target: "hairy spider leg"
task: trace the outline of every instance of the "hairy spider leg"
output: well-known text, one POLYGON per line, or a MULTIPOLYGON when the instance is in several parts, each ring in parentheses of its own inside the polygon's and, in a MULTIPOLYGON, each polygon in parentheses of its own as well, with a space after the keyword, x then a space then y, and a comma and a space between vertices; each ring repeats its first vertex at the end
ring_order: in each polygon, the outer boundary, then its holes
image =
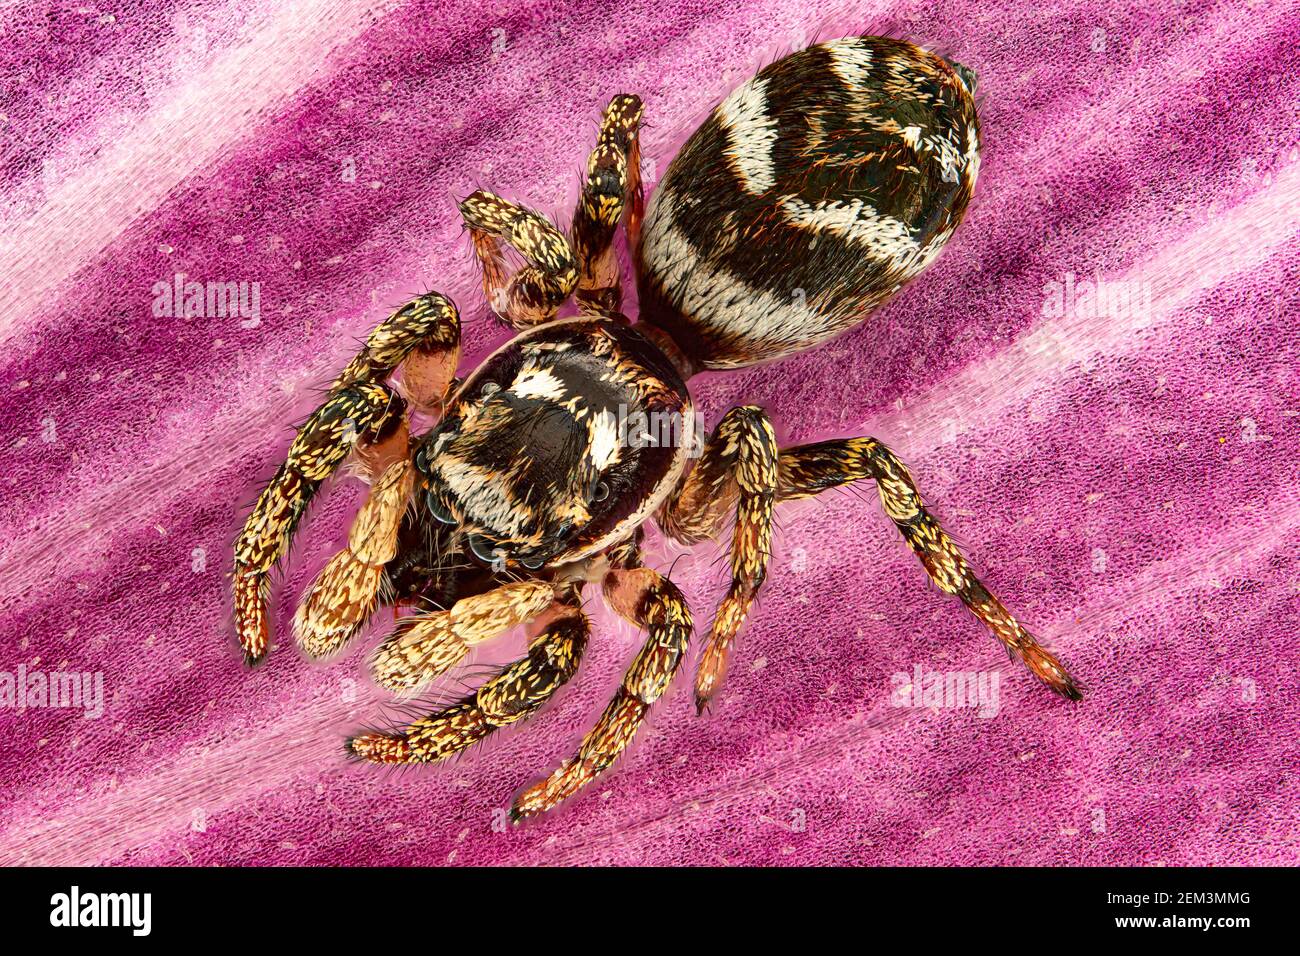
MULTIPOLYGON (((305 592, 294 617, 294 632, 301 649, 316 659, 338 651, 361 627, 378 604, 385 577, 384 566, 396 556, 399 527, 413 490, 416 475, 410 461, 409 425, 405 420, 389 439, 375 446, 359 446, 357 454, 367 475, 374 480, 366 502, 353 521, 347 546, 335 555, 305 592)), ((450 298, 431 292, 404 305, 372 331, 365 344, 334 383, 334 389, 381 381, 400 367, 403 391, 416 407, 431 413, 439 412, 453 384, 459 356, 460 318, 450 298)))
POLYGON ((450 609, 420 613, 401 618, 396 629, 377 650, 372 660, 372 673, 378 683, 395 692, 413 692, 459 663, 469 652, 470 648, 537 617, 555 602, 556 586, 548 581, 526 580, 506 583, 486 592, 460 599, 450 609))
POLYGON ((541 214, 480 189, 460 202, 459 209, 470 231, 475 251, 482 268, 484 291, 492 311, 520 330, 549 321, 573 292, 578 280, 578 271, 573 251, 564 235, 541 214), (520 253, 529 264, 511 275, 502 244, 503 240, 520 253))
POLYGON ((472 693, 443 710, 415 721, 400 733, 370 733, 349 739, 345 745, 350 754, 377 763, 401 764, 433 762, 447 758, 488 737, 493 731, 532 715, 576 673, 589 636, 589 623, 580 606, 580 588, 573 585, 557 596, 547 612, 537 618, 526 656, 508 665, 472 693))
POLYGON ((638 131, 643 109, 640 97, 621 93, 612 99, 604 114, 597 144, 588 159, 586 180, 573 217, 571 239, 578 265, 579 277, 575 298, 582 313, 612 317, 620 314, 622 299, 621 277, 613 240, 618 223, 626 217, 630 240, 641 219, 644 202, 639 169, 640 160, 638 131))
MULTIPOLYGON (((266 610, 266 582, 270 570, 284 554, 313 493, 353 453, 369 477, 384 476, 391 465, 407 458, 410 443, 405 401, 382 381, 401 365, 404 391, 417 407, 436 411, 451 386, 460 352, 460 319, 454 303, 444 295, 431 293, 413 299, 376 327, 299 432, 285 460, 256 503, 235 544, 234 601, 236 630, 247 662, 254 663, 265 656, 271 635, 266 610)), ((295 635, 309 654, 325 654, 343 644, 372 608, 382 575, 371 564, 390 546, 389 528, 395 529, 409 494, 409 482, 396 472, 381 491, 373 487, 367 506, 356 518, 346 553, 356 560, 338 556, 313 583, 294 622, 295 635)))
POLYGON ((648 632, 647 640, 627 671, 615 696, 580 744, 576 756, 564 761, 550 776, 523 790, 516 798, 510 814, 515 821, 550 809, 594 780, 613 763, 631 742, 653 705, 669 686, 683 659, 693 627, 691 613, 679 589, 655 571, 642 567, 613 568, 604 577, 603 588, 607 603, 622 616, 648 632))
POLYGON ((338 389, 357 382, 384 380, 400 366, 402 371, 402 391, 418 409, 436 414, 451 389, 459 357, 461 330, 459 315, 453 302, 441 293, 433 292, 419 297, 404 305, 372 331, 363 347, 335 381, 333 388, 338 389))
POLYGON ((399 526, 413 487, 414 469, 408 456, 391 463, 373 484, 366 501, 352 523, 346 547, 335 554, 306 591, 296 612, 293 624, 295 637, 302 650, 312 658, 321 659, 341 649, 357 632, 376 607, 387 564, 396 557, 399 526))
POLYGON ((945 592, 957 595, 1006 647, 1009 653, 1019 658, 1045 684, 1056 693, 1071 700, 1081 700, 1081 690, 1062 664, 1036 641, 974 574, 961 552, 927 510, 908 470, 892 451, 874 438, 849 438, 789 448, 780 452, 780 500, 811 496, 829 488, 865 478, 875 480, 884 509, 922 563, 931 579, 945 592))
POLYGON ((330 395, 311 415, 297 433, 284 462, 259 497, 236 542, 233 585, 235 626, 239 642, 249 665, 261 660, 269 647, 270 631, 266 604, 269 571, 284 554, 301 517, 322 482, 331 475, 361 441, 381 441, 403 424, 404 404, 399 395, 379 382, 364 382, 346 386, 330 395))
POLYGON ((657 521, 667 534, 688 545, 715 535, 734 504, 736 515, 730 552, 731 579, 727 593, 718 607, 696 671, 695 691, 697 711, 702 711, 717 691, 725 676, 728 656, 755 597, 764 580, 770 552, 773 512, 776 502, 778 479, 778 445, 767 413, 755 406, 741 406, 728 411, 706 442, 698 461, 661 509, 657 521))

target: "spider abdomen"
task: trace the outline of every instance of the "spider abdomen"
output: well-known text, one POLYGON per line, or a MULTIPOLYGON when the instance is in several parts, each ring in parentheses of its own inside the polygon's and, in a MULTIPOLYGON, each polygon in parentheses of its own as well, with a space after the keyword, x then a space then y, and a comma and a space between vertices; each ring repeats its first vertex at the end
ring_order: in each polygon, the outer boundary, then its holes
POLYGON ((815 345, 852 327, 934 259, 960 221, 971 195, 979 168, 979 132, 972 92, 973 74, 915 46, 889 38, 863 37, 821 43, 771 64, 728 96, 691 136, 668 168, 648 207, 637 254, 641 319, 665 329, 698 368, 734 368, 778 358, 815 345))

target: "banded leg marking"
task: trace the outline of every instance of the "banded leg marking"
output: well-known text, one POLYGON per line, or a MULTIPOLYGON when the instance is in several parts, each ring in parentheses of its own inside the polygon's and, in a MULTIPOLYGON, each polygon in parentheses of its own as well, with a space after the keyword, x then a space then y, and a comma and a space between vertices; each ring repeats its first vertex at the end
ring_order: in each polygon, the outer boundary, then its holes
POLYGON ((574 215, 571 233, 579 270, 576 299, 582 313, 608 316, 619 314, 622 298, 621 280, 613 240, 616 228, 626 215, 630 231, 644 203, 640 178, 638 130, 643 111, 640 97, 621 93, 611 101, 604 114, 598 142, 588 160, 586 181, 574 215))
MULTIPOLYGON (((362 349, 335 380, 325 401, 312 414, 299 431, 284 462, 259 497, 236 542, 233 589, 236 633, 248 664, 264 657, 271 638, 266 604, 269 571, 283 555, 305 509, 320 485, 352 453, 368 478, 375 479, 410 452, 405 401, 382 381, 401 364, 405 394, 420 408, 437 412, 452 385, 459 352, 460 326, 454 303, 436 292, 409 302, 373 330, 362 349)), ((352 633, 344 617, 320 616, 321 632, 294 624, 305 647, 323 654, 352 633)), ((372 572, 345 572, 335 566, 328 587, 319 594, 319 602, 336 599, 363 603, 369 585, 359 580, 372 572)), ((383 551, 388 519, 380 513, 396 494, 392 487, 370 510, 368 519, 381 526, 362 532, 370 543, 354 542, 361 550, 349 549, 365 559, 383 551)))
POLYGON ((294 632, 300 647, 311 657, 319 659, 339 650, 360 628, 373 611, 377 603, 387 564, 396 556, 399 526, 409 500, 414 480, 414 469, 408 456, 404 455, 387 467, 371 488, 366 502, 354 520, 349 533, 348 545, 334 556, 305 593, 294 619, 294 632))
POLYGON ((959 549, 927 510, 907 468, 886 446, 872 438, 854 438, 813 444, 782 450, 780 460, 780 499, 801 498, 865 477, 875 480, 884 509, 920 560, 932 580, 945 592, 957 595, 1005 646, 1054 692, 1073 701, 1081 699, 1081 689, 1058 660, 1044 649, 975 575, 959 549))
POLYGON ((266 603, 269 571, 286 551, 293 532, 320 484, 336 470, 359 442, 381 441, 400 426, 405 412, 401 398, 380 383, 354 383, 335 392, 304 422, 291 445, 286 459, 258 499, 235 544, 234 605, 236 633, 247 663, 256 663, 266 654, 270 633, 266 603))
POLYGON ((539 615, 555 600, 555 585, 545 581, 529 580, 508 583, 487 592, 460 599, 450 610, 421 613, 401 619, 396 630, 376 651, 372 666, 373 676, 378 683, 396 692, 410 693, 446 672, 463 660, 471 648, 539 615))
POLYGON ((589 622, 577 604, 557 604, 554 612, 530 643, 528 655, 507 666, 474 692, 446 709, 414 722, 401 733, 369 733, 348 740, 347 749, 353 755, 374 762, 395 764, 436 762, 466 749, 502 727, 531 716, 576 673, 589 636, 589 622))
POLYGON ((565 236, 542 215, 481 189, 460 202, 460 211, 470 230, 476 254, 482 267, 484 292, 494 312, 519 329, 549 321, 572 293, 578 281, 578 270, 573 252, 565 236), (519 252, 529 264, 510 277, 502 244, 503 240, 519 252))
POLYGON ((591 731, 583 738, 576 756, 563 762, 549 777, 525 789, 515 799, 511 814, 515 821, 550 809, 594 780, 626 749, 647 715, 652 704, 664 693, 680 666, 693 626, 690 612, 679 589, 656 572, 644 567, 611 570, 603 580, 606 599, 617 612, 649 633, 646 641, 625 675, 620 688, 591 731))
POLYGON ((659 522, 669 534, 689 544, 714 535, 734 503, 736 516, 730 553, 731 579, 728 590, 717 611, 696 672, 695 693, 697 711, 702 711, 720 687, 725 676, 728 656, 756 595, 765 578, 771 545, 772 523, 778 480, 778 446, 768 415, 756 406, 743 406, 728 411, 706 443, 700 459, 662 511, 659 522))

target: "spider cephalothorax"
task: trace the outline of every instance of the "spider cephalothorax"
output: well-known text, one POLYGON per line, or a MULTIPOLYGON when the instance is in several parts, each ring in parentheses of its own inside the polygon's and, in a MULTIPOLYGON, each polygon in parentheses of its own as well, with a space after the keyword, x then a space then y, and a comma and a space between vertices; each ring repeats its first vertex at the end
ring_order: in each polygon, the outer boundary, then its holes
POLYGON ((491 304, 520 334, 459 381, 459 315, 448 298, 433 292, 406 305, 376 329, 301 429, 235 543, 234 599, 237 634, 249 662, 262 658, 269 644, 266 580, 317 487, 352 455, 373 483, 347 542, 307 590, 293 622, 298 643, 314 658, 340 649, 382 602, 415 605, 374 654, 375 678, 394 691, 413 692, 464 660, 472 646, 526 622, 530 651, 459 702, 392 732, 364 734, 347 742, 352 755, 380 763, 430 762, 452 755, 538 709, 576 670, 589 634, 581 599, 588 583, 599 582, 610 607, 650 633, 615 697, 570 761, 516 798, 516 818, 551 808, 614 762, 680 666, 694 622, 679 589, 640 561, 641 526, 651 519, 676 540, 693 543, 717 535, 732 516, 731 577, 702 653, 694 689, 701 710, 718 691, 738 631, 765 577, 775 504, 862 479, 874 480, 886 511, 940 589, 956 595, 1050 688, 1077 700, 1078 686, 981 583, 921 500, 907 468, 875 438, 853 438, 780 449, 766 414, 755 405, 731 409, 702 443, 695 443, 694 410, 685 382, 700 370, 742 367, 809 348, 854 326, 935 258, 964 215, 979 169, 973 73, 900 40, 860 36, 821 44, 779 60, 734 91, 689 138, 643 211, 639 172, 640 99, 622 94, 609 105, 568 236, 533 211, 482 191, 461 202, 491 304), (623 222, 635 260, 640 309, 636 325, 621 313, 621 281, 612 239, 623 222), (409 405, 438 419, 424 435, 411 436, 409 405), (502 244, 519 251, 527 265, 512 274, 502 244), (571 296, 582 315, 556 318, 571 296), (401 366, 400 392, 387 379, 401 366))
POLYGON ((632 328, 596 317, 554 321, 528 330, 489 358, 451 398, 438 424, 420 441, 414 456, 430 510, 438 520, 455 525, 466 534, 468 548, 482 561, 516 563, 529 570, 583 559, 626 538, 655 508, 684 468, 688 447, 628 443, 624 425, 633 415, 691 417, 690 398, 679 374, 657 349, 632 328))

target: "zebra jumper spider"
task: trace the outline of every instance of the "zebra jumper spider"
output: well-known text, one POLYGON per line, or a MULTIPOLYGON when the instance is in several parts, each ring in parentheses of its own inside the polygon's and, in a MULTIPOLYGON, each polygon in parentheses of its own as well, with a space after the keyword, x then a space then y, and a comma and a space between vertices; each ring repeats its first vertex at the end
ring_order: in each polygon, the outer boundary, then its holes
POLYGON ((375 652, 372 672, 381 686, 410 694, 463 661, 473 646, 526 623, 529 652, 452 705, 392 731, 360 734, 346 742, 351 755, 380 764, 439 761, 534 713, 577 671, 588 637, 582 588, 598 580, 612 609, 649 634, 613 698, 571 758, 515 797, 515 820, 553 808, 611 766, 676 675, 693 631, 693 616, 676 585, 640 561, 641 526, 653 518, 668 536, 689 544, 715 536, 733 515, 729 584, 705 642, 694 683, 700 710, 717 694, 738 632, 765 577, 775 505, 862 479, 874 480, 885 510, 938 587, 958 597, 1048 688, 1079 700, 1078 685, 975 576, 960 551, 926 509, 908 470, 883 443, 863 436, 779 449, 768 415, 752 404, 725 413, 693 461, 687 445, 620 441, 619 418, 671 416, 693 435, 694 411, 686 381, 702 370, 736 369, 808 349, 855 326, 936 257, 964 215, 980 167, 973 73, 896 38, 854 37, 812 46, 769 65, 730 94, 690 136, 645 206, 639 172, 640 98, 619 94, 607 108, 568 236, 536 212, 481 190, 460 203, 493 309, 520 333, 461 381, 456 377, 460 321, 453 301, 435 292, 413 300, 377 327, 296 435, 285 460, 257 501, 236 543, 233 588, 237 637, 250 664, 268 650, 267 580, 316 489, 351 455, 372 483, 346 543, 308 588, 293 620, 297 642, 317 659, 343 647, 380 604, 418 604, 375 652), (621 312, 621 278, 612 239, 621 222, 634 257, 640 312, 635 325, 621 312), (411 410, 437 419, 423 435, 411 434, 411 410), (526 261, 512 275, 505 245, 526 261), (556 318, 572 295, 580 314, 556 318), (401 393, 387 380, 401 367, 401 393))

